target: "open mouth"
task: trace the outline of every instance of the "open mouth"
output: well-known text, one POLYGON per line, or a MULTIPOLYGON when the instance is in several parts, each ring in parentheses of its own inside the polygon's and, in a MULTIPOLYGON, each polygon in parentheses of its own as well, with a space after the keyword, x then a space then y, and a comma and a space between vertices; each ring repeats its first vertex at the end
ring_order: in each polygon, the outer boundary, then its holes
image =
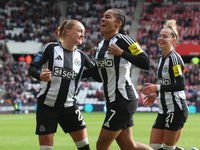
POLYGON ((164 44, 164 42, 157 42, 160 44, 164 44))
POLYGON ((103 23, 101 24, 101 28, 103 28, 107 26, 105 25, 107 24, 103 23))

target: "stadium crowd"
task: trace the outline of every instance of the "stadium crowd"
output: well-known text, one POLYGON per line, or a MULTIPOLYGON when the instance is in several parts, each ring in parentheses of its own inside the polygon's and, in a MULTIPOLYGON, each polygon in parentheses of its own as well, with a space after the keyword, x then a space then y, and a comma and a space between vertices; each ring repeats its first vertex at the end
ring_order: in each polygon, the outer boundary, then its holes
POLYGON ((200 44, 200 21, 199 19, 200 15, 200 11, 199 7, 200 5, 200 1, 193 1, 187 0, 183 1, 177 0, 179 1, 166 1, 162 0, 158 1, 155 1, 145 0, 149 2, 144 3, 143 11, 142 12, 140 22, 140 26, 138 30, 137 41, 141 44, 143 48, 148 54, 150 58, 155 59, 160 56, 160 52, 156 43, 156 39, 158 35, 159 31, 162 27, 162 25, 165 21, 166 20, 173 18, 173 19, 177 20, 177 24, 179 25, 178 30, 180 38, 180 43, 187 44, 196 44, 194 45, 200 44))
MULTIPOLYGON (((192 1, 188 0, 180 1, 167 1, 159 0, 155 1, 147 0, 144 4, 143 10, 140 21, 140 26, 138 32, 137 39, 138 41, 151 59, 151 67, 149 71, 141 70, 138 82, 138 91, 140 95, 142 104, 142 100, 143 94, 140 90, 144 87, 144 83, 148 82, 151 83, 156 83, 157 59, 161 54, 161 52, 157 45, 156 39, 164 21, 171 18, 176 19, 179 26, 178 31, 180 35, 180 43, 187 44, 196 44, 194 45, 200 44, 200 20, 198 19, 200 16, 200 9, 199 11, 200 1, 192 1)), ((197 105, 197 103, 200 103, 200 73, 199 64, 193 64, 191 61, 188 65, 187 63, 185 68, 186 86, 186 96, 188 101, 188 105, 197 105)))
MULTIPOLYGON (((11 40, 20 41, 33 40, 39 42, 46 43, 52 41, 57 41, 57 27, 59 23, 59 19, 61 13, 56 1, 51 1, 45 0, 40 1, 34 0, 18 1, 12 0, 4 1, 0 0, 0 5, 0 82, 0 103, 7 103, 11 104, 15 101, 25 103, 36 103, 36 96, 39 90, 39 82, 28 75, 27 69, 30 65, 26 62, 13 61, 12 57, 7 50, 4 43, 5 40, 11 40)), ((163 22, 159 21, 172 18, 176 19, 183 30, 179 31, 182 43, 187 42, 187 43, 200 44, 199 32, 200 20, 198 19, 200 16, 199 3, 196 4, 191 2, 186 1, 186 3, 179 1, 175 3, 172 1, 167 2, 163 0, 156 1, 146 0, 144 5, 139 27, 137 39, 139 43, 149 56, 151 60, 151 67, 149 71, 140 70, 141 71, 138 81, 137 89, 142 101, 143 96, 141 92, 145 82, 156 83, 157 58, 160 54, 160 51, 156 43, 157 34, 163 22), (187 11, 182 9, 188 7, 187 11)), ((78 1, 72 1, 68 0, 66 19, 76 19, 82 22, 85 26, 86 30, 84 42, 80 47, 92 60, 94 57, 96 44, 99 43, 102 36, 99 31, 100 26, 99 22, 103 12, 112 6, 110 5, 109 0, 100 0, 96 1, 92 0, 78 1)), ((188 63, 185 68, 186 84, 186 93, 188 104, 197 105, 200 101, 200 69, 199 64, 188 63)), ((129 33, 137 0, 129 0, 125 1, 112 1, 114 2, 113 6, 121 9, 125 12, 128 19, 126 29, 129 33)), ((99 98, 102 102, 102 92, 98 91, 100 95, 99 98)), ((86 85, 83 81, 81 88, 83 90, 86 85)), ((97 95, 87 95, 87 97, 98 97, 97 95)))
POLYGON ((47 0, 37 1, 39 0, 28 0, 22 1, 24 0, 17 1, 19 0, 13 0, 3 1, 1 0, 0 5, 0 40, 8 40, 6 39, 17 41, 21 41, 23 42, 27 40, 35 40, 35 41, 44 43, 44 44, 48 42, 57 40, 57 27, 59 23, 59 19, 61 15, 59 7, 57 5, 56 0, 49 1, 47 0))

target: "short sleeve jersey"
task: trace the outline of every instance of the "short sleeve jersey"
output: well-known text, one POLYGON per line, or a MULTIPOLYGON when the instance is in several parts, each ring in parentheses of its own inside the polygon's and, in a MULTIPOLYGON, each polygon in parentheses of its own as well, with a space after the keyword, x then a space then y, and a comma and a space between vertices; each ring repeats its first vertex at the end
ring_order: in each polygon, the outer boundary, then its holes
POLYGON ((80 50, 78 49, 71 51, 65 49, 61 46, 60 42, 53 42, 46 44, 42 49, 36 56, 30 65, 33 65, 37 67, 37 68, 48 69, 53 72, 52 73, 52 77, 51 81, 47 82, 41 81, 41 89, 37 97, 44 96, 44 104, 45 104, 51 107, 69 107, 74 105, 75 104, 76 98, 75 98, 78 88, 80 79, 83 72, 84 67, 90 68, 90 67, 94 66, 90 59, 80 50))

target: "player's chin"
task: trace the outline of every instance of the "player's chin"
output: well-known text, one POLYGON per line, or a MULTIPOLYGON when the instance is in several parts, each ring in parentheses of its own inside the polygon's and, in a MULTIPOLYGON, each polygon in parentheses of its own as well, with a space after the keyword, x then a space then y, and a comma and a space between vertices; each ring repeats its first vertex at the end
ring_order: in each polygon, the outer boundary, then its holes
POLYGON ((80 41, 81 40, 77 41, 77 44, 80 45, 84 42, 82 40, 80 41))

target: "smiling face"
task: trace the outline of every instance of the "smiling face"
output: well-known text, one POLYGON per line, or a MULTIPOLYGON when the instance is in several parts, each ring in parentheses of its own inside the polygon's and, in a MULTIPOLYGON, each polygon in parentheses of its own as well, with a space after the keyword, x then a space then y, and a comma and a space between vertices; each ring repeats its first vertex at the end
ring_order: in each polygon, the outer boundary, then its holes
POLYGON ((173 36, 170 30, 169 29, 165 29, 165 28, 161 30, 159 36, 157 40, 158 44, 158 45, 161 49, 166 51, 170 51, 172 50, 174 45, 176 41, 176 40, 173 36))
POLYGON ((71 41, 76 45, 78 45, 82 44, 82 43, 84 39, 85 30, 84 26, 80 23, 79 22, 75 24, 71 29, 67 29, 66 32, 67 32, 67 36, 70 40, 71 41))
POLYGON ((116 14, 117 13, 113 10, 107 10, 103 15, 103 16, 100 23, 101 26, 100 31, 104 36, 106 40, 108 40, 113 36, 118 33, 122 23, 121 21, 117 21, 116 14))

